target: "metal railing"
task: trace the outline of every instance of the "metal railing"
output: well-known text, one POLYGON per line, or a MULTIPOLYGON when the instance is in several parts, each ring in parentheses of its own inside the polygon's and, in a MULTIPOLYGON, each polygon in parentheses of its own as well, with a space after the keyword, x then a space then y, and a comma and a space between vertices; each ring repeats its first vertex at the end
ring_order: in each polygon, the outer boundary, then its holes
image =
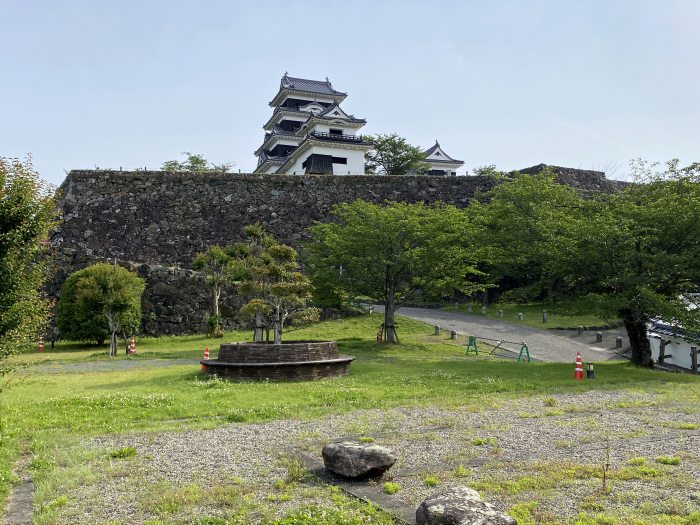
POLYGON ((361 135, 352 135, 340 134, 324 132, 316 131, 309 132, 309 136, 325 139, 342 141, 357 142, 362 142, 363 139, 361 135))

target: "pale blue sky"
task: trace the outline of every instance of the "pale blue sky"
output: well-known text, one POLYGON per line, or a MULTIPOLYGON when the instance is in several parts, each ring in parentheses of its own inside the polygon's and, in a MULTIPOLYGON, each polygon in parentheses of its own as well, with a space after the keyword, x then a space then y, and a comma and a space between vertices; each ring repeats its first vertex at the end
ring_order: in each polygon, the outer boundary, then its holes
POLYGON ((523 168, 540 162, 591 169, 617 165, 614 176, 623 178, 629 159, 667 160, 676 156, 686 163, 700 158, 700 2, 694 0, 468 1, 187 1, 60 1, 0 0, 0 156, 22 156, 30 151, 41 174, 56 185, 62 181, 67 169, 156 167, 184 151, 200 153, 215 162, 232 161, 243 171, 251 171, 271 108, 267 104, 276 93, 282 73, 321 80, 328 75, 337 90, 349 92, 344 109, 368 120, 365 133, 397 132, 418 146, 429 147, 437 138, 448 153, 467 162, 463 170, 494 163, 501 169, 523 168))

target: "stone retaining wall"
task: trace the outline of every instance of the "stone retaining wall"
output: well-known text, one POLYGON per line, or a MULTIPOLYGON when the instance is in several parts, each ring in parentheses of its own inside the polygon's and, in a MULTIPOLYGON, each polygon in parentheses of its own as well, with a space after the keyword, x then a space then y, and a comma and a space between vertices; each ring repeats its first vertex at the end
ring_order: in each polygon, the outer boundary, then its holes
MULTIPOLYGON (((146 332, 174 334, 198 332, 205 330, 205 317, 209 309, 209 291, 202 280, 190 270, 193 256, 213 244, 225 244, 241 240, 243 225, 259 222, 280 241, 298 247, 305 237, 305 229, 315 221, 329 219, 333 205, 358 199, 374 202, 395 201, 432 203, 439 201, 465 208, 476 193, 488 191, 495 184, 491 177, 343 176, 303 176, 236 174, 179 174, 160 172, 80 171, 71 171, 60 188, 61 220, 51 239, 55 252, 55 277, 47 288, 50 295, 58 296, 62 283, 71 272, 98 261, 117 260, 119 264, 136 269, 146 280, 143 327, 146 332)), ((580 180, 575 169, 559 175, 563 181, 576 187, 598 191, 613 191, 617 185, 598 172, 581 172, 580 180)), ((222 316, 232 320, 237 301, 223 297, 222 316)))

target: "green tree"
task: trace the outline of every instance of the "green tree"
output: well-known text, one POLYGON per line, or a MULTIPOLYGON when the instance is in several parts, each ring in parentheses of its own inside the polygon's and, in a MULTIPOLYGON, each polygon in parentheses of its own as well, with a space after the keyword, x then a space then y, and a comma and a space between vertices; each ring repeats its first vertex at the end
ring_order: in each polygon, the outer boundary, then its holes
POLYGON ((652 355, 645 328, 650 319, 657 316, 681 322, 688 331, 697 333, 700 328, 700 310, 689 310, 692 294, 700 291, 700 162, 681 169, 674 159, 661 169, 641 161, 635 161, 632 166, 637 182, 627 186, 623 192, 611 198, 608 205, 598 209, 585 220, 572 223, 573 233, 568 251, 576 256, 567 270, 569 289, 581 294, 587 292, 600 312, 609 315, 615 313, 623 320, 632 348, 632 362, 642 366, 652 366, 652 355))
POLYGON ((219 246, 211 246, 204 252, 197 254, 193 263, 194 268, 202 272, 206 275, 207 282, 212 292, 212 315, 210 318, 210 326, 212 334, 217 335, 222 335, 220 321, 219 304, 222 291, 226 286, 230 285, 233 277, 234 267, 231 250, 232 249, 219 246))
POLYGON ((239 248, 239 278, 237 282, 239 293, 249 299, 240 311, 241 318, 254 320, 256 324, 255 340, 259 342, 262 337, 260 326, 265 326, 273 330, 275 344, 281 344, 285 324, 290 321, 299 324, 317 321, 320 313, 317 308, 309 307, 308 303, 312 295, 312 286, 308 278, 299 271, 297 252, 292 247, 279 243, 263 231, 259 225, 253 225, 246 228, 245 232, 248 239, 248 251, 239 248))
POLYGON ((474 278, 482 274, 475 266, 483 255, 474 243, 474 232, 467 213, 452 206, 397 203, 391 203, 381 206, 358 200, 354 202, 335 206, 332 213, 336 223, 318 223, 310 228, 311 240, 305 246, 305 258, 315 286, 336 297, 350 298, 362 295, 385 306, 384 331, 386 341, 393 343, 398 341, 395 328, 394 313, 402 304, 420 299, 430 300, 450 298, 455 291, 470 294, 486 288, 485 284, 475 283, 474 278))
POLYGON ((677 161, 671 161, 664 170, 657 170, 642 162, 635 163, 637 182, 628 186, 618 194, 601 194, 583 199, 573 189, 556 183, 551 175, 520 177, 497 186, 491 193, 491 200, 486 212, 492 218, 486 231, 498 261, 508 254, 517 258, 515 268, 533 267, 532 279, 525 286, 539 286, 542 296, 574 297, 605 318, 622 318, 631 343, 633 364, 651 367, 652 357, 646 333, 647 322, 656 315, 671 320, 680 320, 687 329, 695 332, 700 326, 700 311, 687 309, 691 294, 700 290, 700 163, 679 169, 677 161), (495 223, 499 216, 503 223, 499 228, 495 223))
POLYGON ((114 357, 117 353, 117 334, 131 335, 138 329, 141 316, 141 297, 145 288, 144 280, 126 269, 119 266, 102 263, 98 263, 84 269, 84 273, 75 285, 77 306, 80 311, 91 310, 101 312, 106 320, 109 329, 110 339, 109 355, 114 357))
POLYGON ((47 275, 45 257, 40 257, 47 249, 48 232, 55 218, 55 209, 53 193, 34 170, 29 157, 25 161, 0 157, 0 378, 13 368, 5 364, 7 357, 34 344, 46 322, 49 308, 38 292, 47 275))
POLYGON ((217 172, 221 172, 225 173, 230 172, 234 164, 230 163, 215 164, 210 162, 201 155, 188 152, 182 152, 186 157, 185 161, 170 160, 163 163, 160 170, 171 172, 194 172, 198 173, 217 172))
POLYGON ((368 173, 376 173, 391 175, 405 175, 408 171, 412 170, 420 174, 428 173, 429 166, 425 161, 424 153, 422 149, 409 144, 404 138, 393 132, 393 134, 378 134, 374 136, 365 136, 366 140, 372 143, 373 147, 366 155, 368 173))

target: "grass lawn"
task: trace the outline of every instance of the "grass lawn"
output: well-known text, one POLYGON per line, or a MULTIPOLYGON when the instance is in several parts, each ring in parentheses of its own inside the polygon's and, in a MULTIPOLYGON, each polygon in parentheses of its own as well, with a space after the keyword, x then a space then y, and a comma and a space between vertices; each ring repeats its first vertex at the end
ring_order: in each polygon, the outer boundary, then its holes
MULTIPOLYGON (((601 327, 617 324, 617 320, 606 320, 591 314, 577 312, 567 303, 556 305, 547 305, 540 303, 517 304, 513 303, 495 303, 488 307, 485 316, 494 319, 500 319, 499 310, 503 310, 503 320, 515 324, 521 324, 535 328, 544 329, 576 329, 580 326, 589 327, 601 327), (543 310, 547 311, 547 323, 543 322, 543 310), (518 320, 518 313, 523 313, 523 321, 518 320)), ((474 315, 481 315, 480 304, 474 303, 469 311, 469 304, 458 304, 458 311, 474 315)), ((454 311, 454 305, 444 307, 454 311)))
MULTIPOLYGON (((580 392, 592 389, 625 390, 657 393, 692 407, 700 407, 700 384, 696 377, 636 369, 623 362, 597 363, 595 381, 573 382, 573 365, 557 363, 519 364, 509 360, 464 356, 464 349, 445 336, 432 336, 433 327, 401 317, 397 327, 402 344, 393 346, 375 343, 375 334, 382 317, 376 314, 339 321, 324 322, 288 333, 286 339, 336 339, 341 353, 356 356, 349 376, 308 383, 230 383, 201 376, 197 360, 208 345, 214 358, 222 341, 249 340, 250 333, 227 333, 223 340, 200 336, 145 338, 137 340, 137 357, 106 358, 106 348, 64 343, 57 344, 55 350, 13 357, 15 363, 29 365, 11 377, 11 386, 2 393, 2 446, 0 450, 0 488, 3 498, 16 478, 10 471, 20 454, 32 455, 32 475, 39 486, 56 475, 61 443, 80 437, 139 430, 150 431, 192 428, 212 428, 232 422, 257 422, 278 419, 310 419, 366 408, 438 405, 442 407, 481 406, 514 398, 563 392, 580 392), (189 358, 194 361, 162 366, 163 359, 189 358), (138 366, 123 368, 117 366, 128 361, 138 366), (117 369, 105 369, 105 364, 112 362, 117 369)), ((57 496, 49 490, 37 494, 46 515, 51 516, 49 504, 57 496)), ((379 519, 364 521, 361 516, 356 523, 385 523, 379 519)), ((292 523, 327 523, 319 521, 288 521, 292 523)), ((48 517, 41 523, 53 523, 48 517)))

